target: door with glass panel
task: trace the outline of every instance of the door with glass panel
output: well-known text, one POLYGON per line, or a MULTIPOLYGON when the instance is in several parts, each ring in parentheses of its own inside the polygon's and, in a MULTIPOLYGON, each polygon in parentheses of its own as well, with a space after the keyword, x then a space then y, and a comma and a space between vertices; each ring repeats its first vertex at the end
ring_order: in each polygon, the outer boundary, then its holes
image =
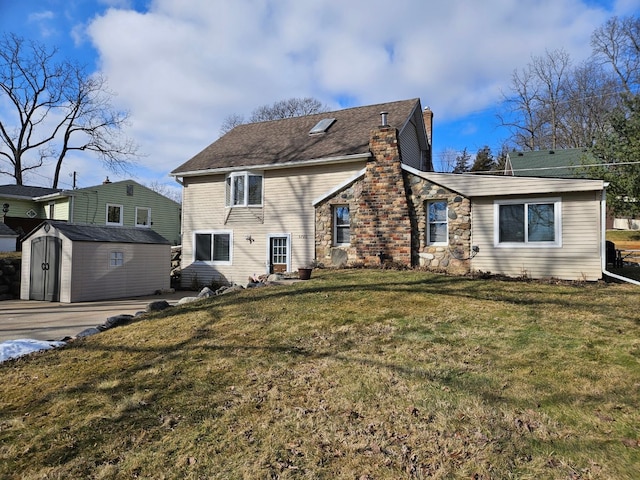
POLYGON ((269 245, 269 273, 282 273, 287 271, 289 254, 289 244, 287 236, 271 236, 269 245))

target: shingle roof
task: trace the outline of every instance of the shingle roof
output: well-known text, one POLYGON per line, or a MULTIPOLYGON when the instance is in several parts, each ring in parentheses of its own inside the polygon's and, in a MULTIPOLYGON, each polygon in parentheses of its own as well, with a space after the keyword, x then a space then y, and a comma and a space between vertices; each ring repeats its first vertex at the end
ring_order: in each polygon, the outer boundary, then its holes
POLYGON ((240 125, 236 127, 189 160, 171 172, 177 176, 185 173, 234 167, 252 167, 284 164, 292 162, 349 156, 369 153, 370 131, 381 124, 380 112, 388 112, 388 125, 401 129, 407 120, 419 105, 419 98, 407 100, 372 105, 279 120, 240 125), (310 135, 309 131, 321 120, 327 118, 335 118, 335 122, 323 133, 310 135))
POLYGON ((514 152, 510 153, 509 156, 514 176, 521 176, 552 177, 559 178, 586 178, 586 172, 581 167, 586 163, 595 163, 595 159, 587 148, 573 148, 569 149, 536 151, 514 152))
POLYGON ((7 225, 1 222, 0 223, 0 236, 13 236, 17 237, 18 235, 14 230, 7 225))
POLYGON ((56 221, 47 221, 43 223, 48 223, 61 232, 72 241, 89 242, 132 243, 143 244, 165 244, 170 245, 169 241, 156 232, 148 228, 105 226, 78 224, 71 224, 66 222, 56 221))
POLYGON ((9 185, 0 185, 0 196, 6 196, 23 197, 29 199, 60 192, 63 190, 58 189, 43 187, 20 185, 11 184, 9 185))

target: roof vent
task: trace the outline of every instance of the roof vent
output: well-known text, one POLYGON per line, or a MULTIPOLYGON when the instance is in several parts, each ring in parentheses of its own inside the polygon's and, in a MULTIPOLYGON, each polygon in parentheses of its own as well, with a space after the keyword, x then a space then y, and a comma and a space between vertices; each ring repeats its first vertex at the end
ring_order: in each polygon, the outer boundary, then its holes
POLYGON ((320 120, 309 132, 309 134, 317 134, 326 132, 329 127, 334 123, 336 119, 334 118, 327 118, 320 120))
POLYGON ((384 111, 380 113, 381 119, 381 126, 384 127, 388 126, 387 116, 388 118, 388 112, 384 111))

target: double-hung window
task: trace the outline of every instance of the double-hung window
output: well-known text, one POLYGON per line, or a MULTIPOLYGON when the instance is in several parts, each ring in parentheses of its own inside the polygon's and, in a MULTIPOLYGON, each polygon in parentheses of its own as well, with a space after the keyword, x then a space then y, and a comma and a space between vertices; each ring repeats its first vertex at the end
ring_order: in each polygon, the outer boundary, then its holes
POLYGON ((495 246, 522 247, 543 247, 554 246, 558 247, 562 246, 561 233, 561 203, 559 199, 533 199, 525 201, 497 201, 494 205, 495 219, 495 246))
POLYGON ((250 206, 261 206, 263 193, 263 177, 261 174, 248 172, 237 172, 229 175, 226 179, 226 199, 225 203, 227 207, 250 206))
POLYGON ((427 238, 427 245, 447 245, 448 241, 447 200, 443 200, 441 201, 432 201, 427 204, 428 217, 427 238))
POLYGON ((151 209, 146 207, 136 207, 135 212, 136 217, 135 218, 135 223, 137 227, 144 227, 151 228, 151 209))
POLYGON ((342 206, 335 206, 333 210, 334 228, 334 245, 338 246, 341 245, 349 245, 351 241, 350 238, 350 215, 348 206, 340 205, 342 206))
POLYGON ((194 235, 194 261, 207 262, 221 264, 231 264, 232 256, 232 233, 229 231, 214 231, 210 232, 196 232, 194 235))
POLYGON ((106 204, 106 225, 114 225, 123 226, 123 206, 114 204, 106 204))

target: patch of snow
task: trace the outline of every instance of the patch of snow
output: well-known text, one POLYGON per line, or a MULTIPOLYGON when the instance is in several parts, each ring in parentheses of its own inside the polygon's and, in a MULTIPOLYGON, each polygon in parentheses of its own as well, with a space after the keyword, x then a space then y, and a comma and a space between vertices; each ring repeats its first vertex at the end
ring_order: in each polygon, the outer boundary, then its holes
POLYGON ((0 362, 13 358, 16 358, 34 352, 64 346, 66 342, 58 341, 45 341, 30 339, 17 339, 15 340, 11 340, 0 343, 0 362))

